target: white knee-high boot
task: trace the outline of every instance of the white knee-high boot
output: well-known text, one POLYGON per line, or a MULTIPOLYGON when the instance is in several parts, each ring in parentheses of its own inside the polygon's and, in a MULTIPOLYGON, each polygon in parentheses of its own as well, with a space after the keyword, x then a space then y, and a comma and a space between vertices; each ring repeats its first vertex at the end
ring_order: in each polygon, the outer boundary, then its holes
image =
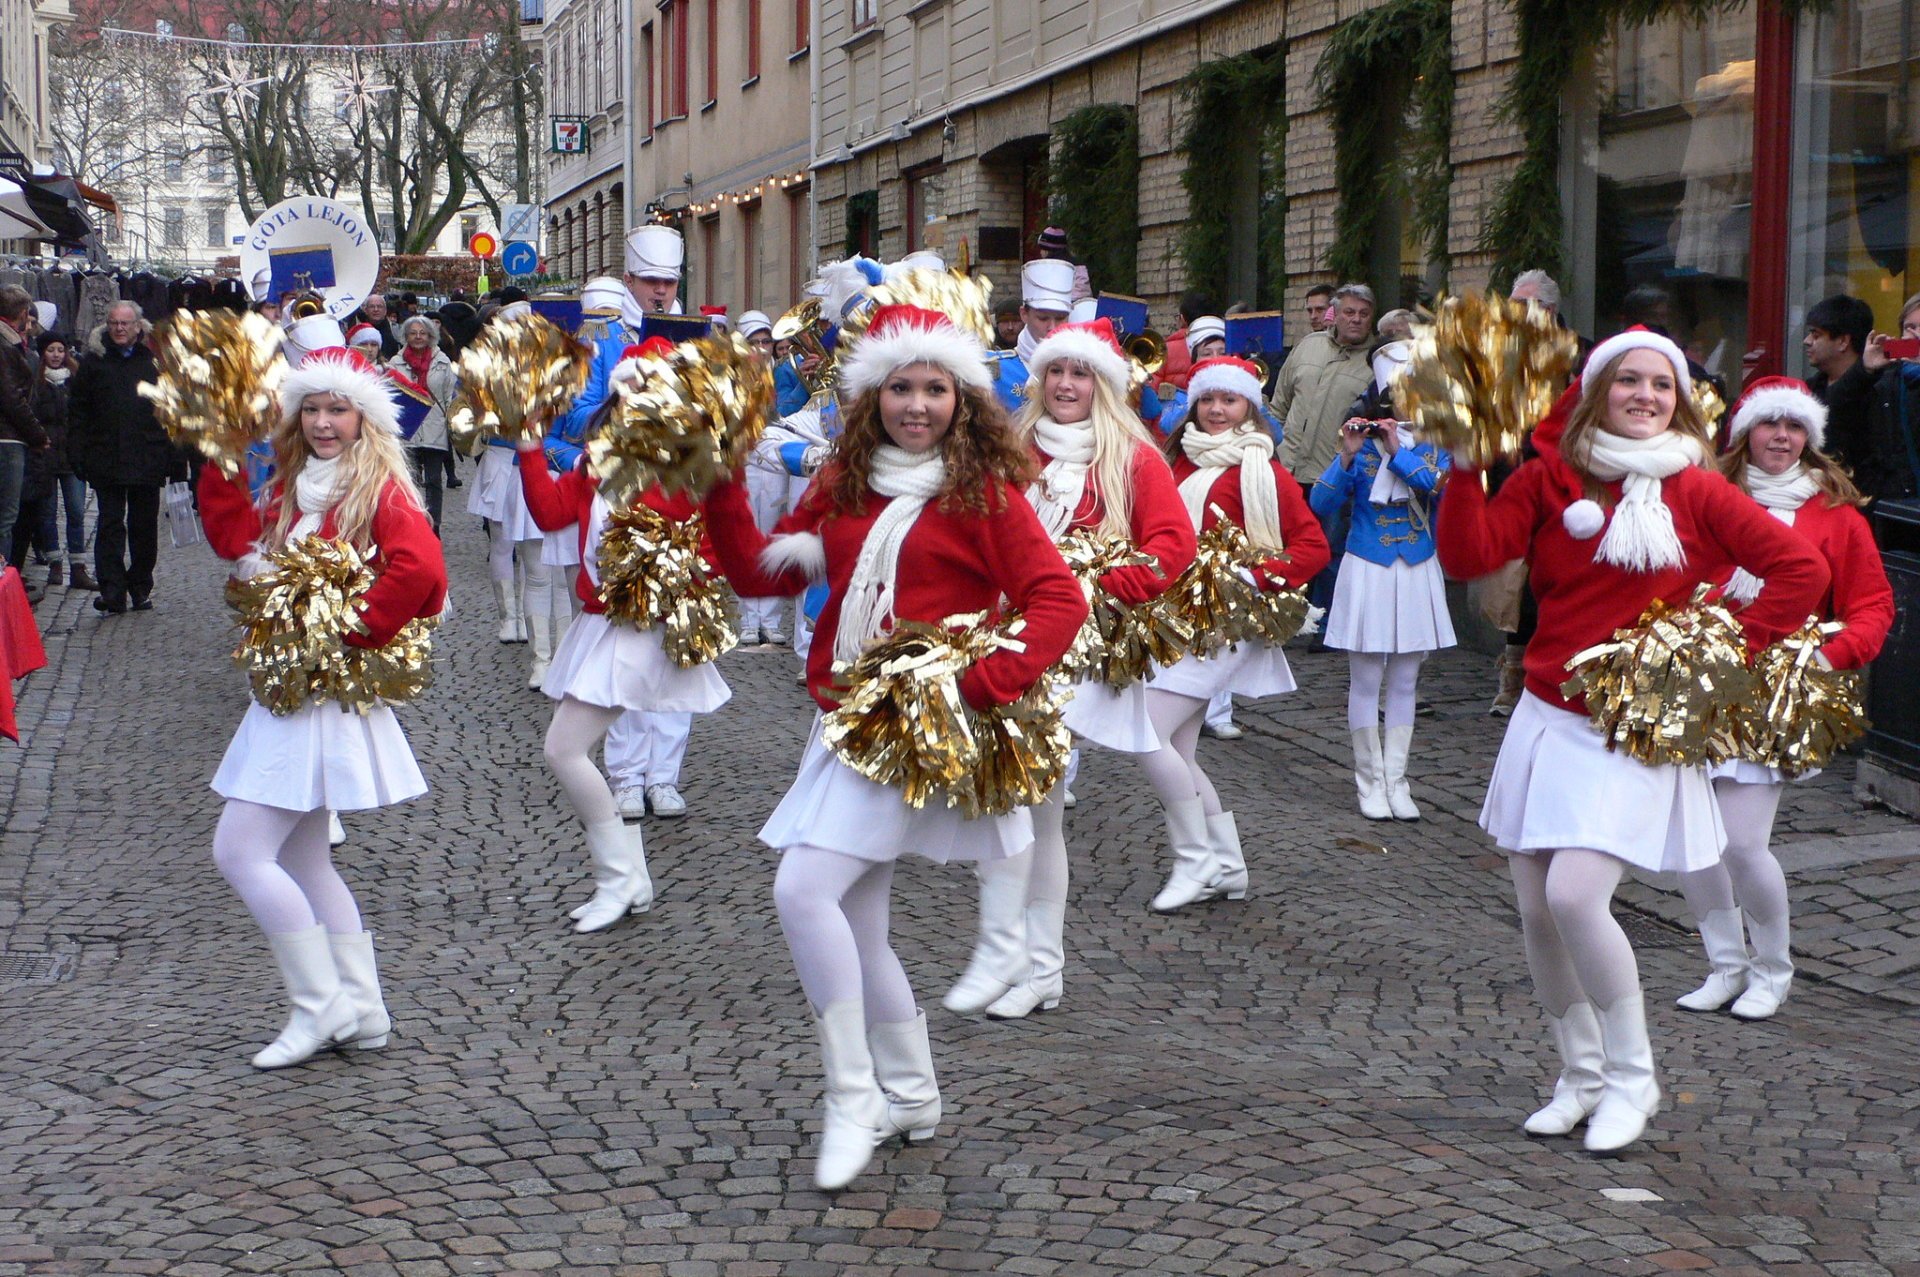
MULTIPOLYGON (((1214 852, 1203 802, 1198 796, 1165 804, 1165 819, 1175 863, 1167 882, 1150 904, 1155 912, 1167 913, 1229 893, 1222 883, 1222 870, 1214 852)), ((1238 894, 1244 896, 1244 886, 1238 894)))
POLYGON ((1579 1002, 1569 1005, 1564 1015, 1548 1019, 1563 1065, 1549 1103, 1529 1116, 1523 1126, 1528 1134, 1540 1136, 1562 1136, 1568 1134, 1593 1111, 1599 1101, 1603 1087, 1604 1050, 1599 1022, 1591 1003, 1579 1002))
POLYGON ((1770 1019, 1790 992, 1794 970, 1790 954, 1790 916, 1784 911, 1776 922, 1764 922, 1749 913, 1746 920, 1754 951, 1746 990, 1731 1006, 1732 1015, 1745 1020, 1770 1019))
POLYGON ((1032 967, 1028 952, 1025 919, 1026 896, 1032 861, 1031 852, 980 864, 980 912, 978 937, 967 969, 946 994, 942 1004, 949 1010, 964 1014, 980 1012, 1027 978, 1032 967))
POLYGON ((1368 820, 1385 820, 1392 818, 1393 814, 1389 799, 1380 731, 1378 727, 1355 729, 1351 733, 1354 755, 1354 771, 1360 811, 1368 820))
POLYGON ((1710 911, 1699 919, 1699 928, 1711 968, 1710 974, 1700 987, 1676 1000, 1676 1006, 1686 1010, 1700 1012, 1717 1011, 1738 997, 1747 986, 1749 962, 1741 912, 1735 908, 1710 911))
POLYGON ((1596 1007, 1604 1051, 1602 1094, 1588 1119, 1584 1147, 1590 1152, 1609 1154, 1617 1152, 1641 1138, 1648 1120, 1658 1111, 1661 1095, 1655 1075, 1642 995, 1638 991, 1606 1007, 1596 1007))
POLYGON ((1414 728, 1410 725, 1386 727, 1382 733, 1384 782, 1390 813, 1395 820, 1411 821, 1420 819, 1420 810, 1412 798, 1406 776, 1406 772, 1414 728))
POLYGON ((641 830, 617 818, 613 821, 587 826, 586 841, 595 872, 596 893, 586 906, 573 912, 576 933, 596 932, 612 925, 629 913, 644 913, 651 907, 654 894, 645 859, 641 830))
POLYGON ((1216 884, 1230 901, 1244 898, 1248 885, 1248 873, 1233 811, 1224 811, 1205 818, 1209 839, 1220 875, 1216 884))
POLYGON ((834 1003, 821 1010, 817 1020, 826 1084, 823 1126, 815 1170, 815 1184, 830 1191, 843 1188, 865 1169, 879 1143, 886 1137, 886 1100, 879 1086, 867 1037, 862 1003, 857 998, 834 1003))
POLYGON ((869 1026, 868 1038, 876 1079, 886 1101, 882 1129, 885 1136, 900 1135, 909 1143, 931 1139, 942 1116, 941 1100, 935 1075, 925 1014, 917 1010, 914 1020, 869 1026))
MULTIPOLYGON (((527 612, 524 618, 532 653, 532 659, 528 682, 529 688, 541 689, 548 671, 553 650, 553 621, 549 614, 536 610, 527 612)), ((543 596, 540 601, 546 602, 543 596)))
POLYGON ((1063 995, 1065 902, 1036 900, 1028 903, 1024 911, 1026 940, 1031 968, 1028 977, 986 1008, 986 1015, 996 1019, 1022 1019, 1035 1010, 1050 1010, 1057 1007, 1063 995))
POLYGON ((502 580, 495 579, 492 583, 499 620, 498 641, 504 644, 522 642, 527 639, 523 629, 519 589, 512 579, 502 580))
POLYGON ((351 1001, 345 996, 324 925, 317 924, 304 930, 267 936, 293 1008, 289 1021, 278 1037, 253 1057, 254 1067, 267 1070, 298 1064, 351 1038, 357 1031, 357 1021, 351 1001))
POLYGON ((372 933, 365 931, 355 933, 329 934, 329 940, 343 993, 354 1009, 358 1024, 353 1036, 347 1045, 357 1049, 373 1049, 386 1045, 391 1029, 391 1019, 385 1007, 379 981, 372 933))

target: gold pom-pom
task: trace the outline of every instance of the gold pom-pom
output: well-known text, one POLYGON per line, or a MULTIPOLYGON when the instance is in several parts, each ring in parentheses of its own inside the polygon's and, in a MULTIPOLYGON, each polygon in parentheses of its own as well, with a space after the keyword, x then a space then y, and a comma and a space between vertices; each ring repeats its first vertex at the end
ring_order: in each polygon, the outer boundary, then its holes
POLYGON ((1701 415, 1710 432, 1715 432, 1726 411, 1727 405, 1713 383, 1704 377, 1693 379, 1691 386, 1691 398, 1701 415))
POLYGON ((1845 627, 1836 622, 1822 623, 1812 616, 1801 629, 1761 651, 1752 668, 1758 694, 1741 702, 1738 719, 1740 756, 1796 776, 1825 766, 1839 750, 1863 736, 1869 724, 1863 710, 1860 672, 1826 669, 1816 658, 1826 640, 1845 627))
POLYGON ((599 595, 610 617, 642 629, 661 624, 665 653, 683 669, 711 662, 737 645, 735 601, 722 576, 714 572, 700 552, 704 521, 699 515, 679 522, 637 502, 632 507, 609 516, 598 549, 599 595))
POLYGON ((233 659, 248 675, 255 699, 278 717, 292 714, 312 702, 331 700, 363 713, 378 705, 403 703, 419 696, 431 683, 430 636, 436 622, 421 617, 408 622, 390 642, 374 650, 346 644, 347 635, 367 632, 356 605, 376 580, 365 559, 348 542, 310 535, 266 556, 271 569, 247 580, 229 582, 226 601, 239 613, 242 637, 233 659))
POLYGON ((279 390, 288 366, 281 354, 279 329, 257 313, 236 314, 225 309, 178 312, 157 330, 159 380, 139 385, 138 393, 154 403, 155 416, 174 443, 193 449, 230 478, 241 476, 249 447, 266 436, 279 413, 279 390))
POLYGON ((1045 678, 1014 704, 977 712, 964 702, 959 681, 972 663, 1002 648, 1020 649, 1023 621, 1011 614, 990 627, 983 612, 949 617, 938 624, 899 622, 892 631, 872 641, 855 661, 835 664, 835 676, 843 691, 841 703, 822 719, 822 738, 827 747, 863 777, 900 789, 906 803, 918 809, 934 796, 968 817, 1000 815, 1043 800, 1064 774, 1072 738, 1060 717, 1067 693, 1045 678))
POLYGON ((1306 622, 1309 606, 1305 594, 1298 589, 1262 590, 1255 584, 1252 570, 1274 555, 1255 546, 1240 527, 1224 519, 1198 537, 1195 560, 1156 601, 1157 608, 1182 624, 1188 635, 1187 648, 1194 656, 1207 657, 1223 648, 1251 639, 1277 646, 1293 638, 1306 622))
POLYGON ((1466 458, 1483 470, 1497 460, 1518 456, 1526 434, 1544 417, 1566 384, 1577 352, 1577 338, 1540 305, 1492 294, 1466 293, 1442 301, 1433 322, 1417 329, 1408 364, 1395 384, 1396 398, 1426 440, 1466 458))
POLYGON ((1607 738, 1607 747, 1648 765, 1678 764, 1687 766, 1723 761, 1737 753, 1736 717, 1753 687, 1740 626, 1723 605, 1707 601, 1712 587, 1702 584, 1687 603, 1677 606, 1656 599, 1632 627, 1616 630, 1611 639, 1578 653, 1566 664, 1570 675, 1560 689, 1568 698, 1584 698, 1591 722, 1607 738))
POLYGON ((678 344, 669 354, 641 358, 639 378, 618 388, 620 404, 612 419, 586 444, 589 465, 609 502, 620 506, 651 485, 701 496, 743 464, 764 431, 775 404, 771 372, 755 358, 753 347, 737 334, 720 334, 678 344))
POLYGON ((447 422, 453 450, 478 457, 492 436, 515 442, 540 438, 552 416, 566 409, 586 384, 593 355, 592 348, 538 314, 492 318, 459 359, 460 390, 447 422))
MULTIPOLYGON (((997 344, 991 308, 992 281, 959 271, 916 268, 897 273, 894 277, 870 289, 871 306, 864 311, 863 319, 880 306, 892 304, 910 305, 941 312, 959 329, 976 337, 988 351, 997 344)), ((840 341, 859 335, 843 323, 840 341)), ((863 331, 862 320, 855 323, 852 328, 863 331)))
POLYGON ((1079 581, 1090 605, 1088 617, 1058 667, 1071 678, 1090 677, 1119 690, 1145 677, 1154 662, 1171 665, 1185 656, 1193 635, 1182 617, 1156 606, 1156 599, 1137 605, 1125 604, 1100 584, 1100 577, 1114 568, 1152 565, 1154 560, 1123 540, 1104 536, 1089 528, 1070 532, 1059 544, 1060 552, 1079 581))

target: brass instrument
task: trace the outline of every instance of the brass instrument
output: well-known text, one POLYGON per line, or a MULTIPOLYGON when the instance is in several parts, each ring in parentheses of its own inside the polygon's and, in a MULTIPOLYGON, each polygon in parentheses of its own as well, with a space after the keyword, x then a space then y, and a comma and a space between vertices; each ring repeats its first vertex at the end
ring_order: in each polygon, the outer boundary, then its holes
POLYGON ((1264 387, 1271 377, 1271 367, 1260 353, 1249 353, 1245 358, 1254 366, 1258 379, 1264 387))
POLYGON ((1146 378, 1150 378, 1161 370, 1167 358, 1168 348, 1166 339, 1155 330, 1149 328, 1126 336, 1123 346, 1124 353, 1143 371, 1146 378))
POLYGON ((291 310, 291 317, 296 320, 327 314, 323 299, 313 294, 307 294, 297 299, 293 304, 291 310))
POLYGON ((809 298, 786 311, 772 327, 772 340, 792 342, 792 351, 782 363, 802 379, 810 398, 831 389, 837 374, 835 362, 826 350, 824 342, 827 326, 821 315, 822 304, 819 298, 809 298), (819 360, 811 373, 804 372, 804 365, 809 358, 819 360))

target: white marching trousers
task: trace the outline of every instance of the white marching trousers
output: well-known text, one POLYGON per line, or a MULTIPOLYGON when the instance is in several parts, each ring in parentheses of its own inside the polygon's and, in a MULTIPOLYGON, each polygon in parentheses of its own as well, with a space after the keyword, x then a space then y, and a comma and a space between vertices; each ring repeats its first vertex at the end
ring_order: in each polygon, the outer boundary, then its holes
POLYGON ((677 785, 689 739, 693 714, 680 712, 669 713, 625 711, 607 735, 604 752, 607 771, 616 789, 642 788, 657 784, 677 785))
POLYGON ((1205 719, 1206 726, 1217 727, 1231 724, 1233 712, 1233 697, 1231 691, 1223 691, 1212 697, 1208 704, 1205 719))
MULTIPOLYGON (((750 506, 757 526, 762 532, 769 532, 790 507, 789 476, 749 465, 746 469, 746 484, 750 506)), ((779 629, 785 598, 777 597, 741 598, 740 603, 741 626, 747 637, 759 629, 779 629)))

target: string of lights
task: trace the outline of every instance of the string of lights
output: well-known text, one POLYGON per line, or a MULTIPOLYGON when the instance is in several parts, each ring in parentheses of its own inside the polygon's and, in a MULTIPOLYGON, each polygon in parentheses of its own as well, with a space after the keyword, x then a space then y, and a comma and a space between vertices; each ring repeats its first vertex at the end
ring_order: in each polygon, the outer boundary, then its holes
POLYGON ((804 169, 788 175, 763 179, 748 187, 721 192, 707 199, 676 208, 654 208, 653 219, 656 223, 672 223, 690 216, 701 217, 716 213, 724 206, 748 203, 768 193, 777 193, 805 183, 808 179, 808 174, 804 169))

